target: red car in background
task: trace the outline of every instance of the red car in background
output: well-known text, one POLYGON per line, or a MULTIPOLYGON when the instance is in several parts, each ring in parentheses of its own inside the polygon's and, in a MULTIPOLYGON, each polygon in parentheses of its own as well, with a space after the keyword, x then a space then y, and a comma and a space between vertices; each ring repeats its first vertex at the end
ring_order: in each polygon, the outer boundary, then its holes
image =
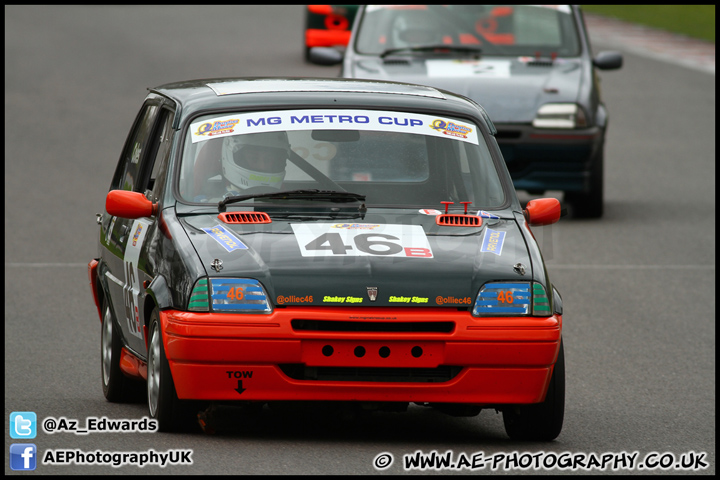
POLYGON ((346 46, 350 38, 352 25, 359 6, 357 5, 307 5, 305 28, 305 59, 309 60, 309 50, 313 47, 329 47, 346 46))

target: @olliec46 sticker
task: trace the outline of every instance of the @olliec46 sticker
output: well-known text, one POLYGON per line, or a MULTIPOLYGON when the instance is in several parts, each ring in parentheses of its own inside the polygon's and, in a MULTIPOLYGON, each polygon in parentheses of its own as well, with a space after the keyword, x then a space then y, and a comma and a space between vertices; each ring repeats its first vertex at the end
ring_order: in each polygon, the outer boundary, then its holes
POLYGON ((303 257, 344 256, 366 256, 420 258, 433 258, 432 250, 422 227, 418 225, 410 225, 343 223, 322 223, 320 224, 292 224, 291 226, 303 257))

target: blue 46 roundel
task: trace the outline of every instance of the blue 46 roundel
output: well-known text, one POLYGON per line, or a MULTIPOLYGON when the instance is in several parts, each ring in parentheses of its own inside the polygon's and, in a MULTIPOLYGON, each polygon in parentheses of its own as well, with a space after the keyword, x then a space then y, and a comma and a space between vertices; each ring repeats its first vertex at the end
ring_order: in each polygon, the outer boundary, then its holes
POLYGON ((523 315, 529 313, 532 298, 529 282, 508 283, 502 282, 484 284, 479 294, 476 301, 473 312, 474 315, 523 315))
POLYGON ((210 278, 212 310, 217 311, 254 311, 258 312, 269 311, 269 303, 263 288, 257 280, 253 279, 223 278, 210 278))

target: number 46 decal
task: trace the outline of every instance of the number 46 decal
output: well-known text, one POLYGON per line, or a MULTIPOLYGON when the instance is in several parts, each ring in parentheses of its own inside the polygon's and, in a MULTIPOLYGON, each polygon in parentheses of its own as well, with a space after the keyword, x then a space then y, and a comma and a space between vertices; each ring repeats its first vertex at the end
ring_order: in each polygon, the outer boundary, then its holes
POLYGON ((303 257, 332 256, 372 256, 426 258, 433 258, 431 249, 422 227, 417 225, 344 224, 293 224, 292 227, 303 257))

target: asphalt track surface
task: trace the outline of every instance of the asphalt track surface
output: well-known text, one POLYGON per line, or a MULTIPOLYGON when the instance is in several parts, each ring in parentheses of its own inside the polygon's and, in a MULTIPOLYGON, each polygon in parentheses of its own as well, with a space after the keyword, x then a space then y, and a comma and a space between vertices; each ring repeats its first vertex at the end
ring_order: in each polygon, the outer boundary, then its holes
MULTIPOLYGON (((559 224, 536 230, 553 280, 563 294, 567 381, 565 426, 557 440, 548 444, 511 442, 505 435, 500 414, 488 410, 473 418, 453 418, 415 406, 405 413, 377 413, 358 420, 338 412, 308 411, 298 414, 270 412, 229 418, 224 434, 94 433, 83 435, 39 432, 34 440, 14 440, 6 432, 5 474, 30 475, 10 470, 9 451, 12 443, 34 443, 41 457, 51 450, 72 449, 87 452, 165 452, 171 449, 192 450, 192 466, 37 465, 36 474, 344 474, 405 473, 402 456, 416 451, 491 456, 504 453, 591 454, 639 454, 638 461, 653 453, 679 456, 693 452, 708 465, 703 470, 649 469, 564 470, 500 469, 496 473, 715 474, 715 77, 713 72, 665 61, 614 35, 606 42, 598 36, 594 51, 611 48, 624 52, 626 65, 619 71, 601 73, 603 93, 611 118, 606 147, 606 215, 600 220, 562 219, 559 224), (395 460, 387 470, 376 471, 372 460, 387 451, 395 460)), ((183 79, 257 75, 335 76, 337 71, 302 62, 303 7, 297 6, 75 7, 5 6, 5 432, 12 412, 33 411, 40 422, 48 417, 77 419, 82 427, 88 418, 139 419, 147 414, 145 401, 121 405, 105 402, 100 385, 99 323, 88 285, 87 262, 97 253, 95 213, 102 211, 110 179, 129 128, 148 87, 183 79)), ((489 467, 475 471, 429 470, 425 473, 493 473, 489 467)))

